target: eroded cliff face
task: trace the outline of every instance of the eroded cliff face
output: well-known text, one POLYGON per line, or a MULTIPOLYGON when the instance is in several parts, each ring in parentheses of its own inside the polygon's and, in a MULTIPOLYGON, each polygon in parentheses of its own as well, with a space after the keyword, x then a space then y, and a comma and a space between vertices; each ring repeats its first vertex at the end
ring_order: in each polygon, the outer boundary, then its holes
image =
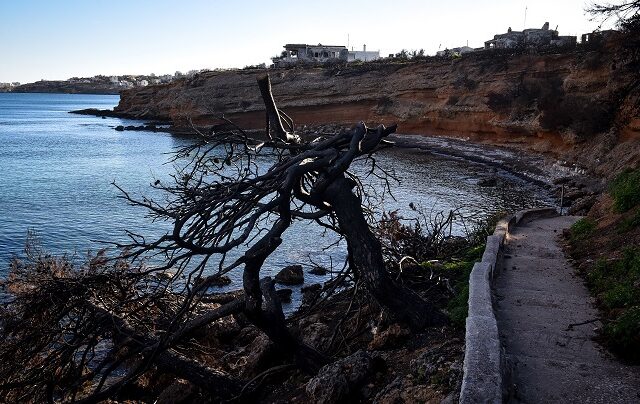
MULTIPOLYGON (((452 60, 434 59, 409 63, 375 63, 343 67, 294 69, 270 69, 274 95, 280 108, 293 117, 298 128, 322 125, 351 125, 360 120, 373 124, 399 123, 399 133, 421 135, 438 135, 467 138, 473 141, 508 145, 530 149, 570 161, 599 175, 638 163, 640 159, 640 117, 638 113, 638 72, 622 49, 610 43, 595 49, 579 49, 568 53, 537 55, 514 55, 479 53, 452 60)), ((176 126, 186 126, 189 120, 198 125, 214 125, 223 114, 244 128, 264 128, 264 114, 256 79, 263 71, 244 70, 202 73, 192 79, 168 84, 124 91, 116 111, 127 116, 145 119, 171 119, 176 126)))

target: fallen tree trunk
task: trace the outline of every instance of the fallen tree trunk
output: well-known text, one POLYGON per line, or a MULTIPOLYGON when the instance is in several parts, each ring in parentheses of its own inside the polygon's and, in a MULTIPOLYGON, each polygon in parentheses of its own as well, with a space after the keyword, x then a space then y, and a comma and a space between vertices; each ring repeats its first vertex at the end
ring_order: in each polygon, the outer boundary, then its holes
POLYGON ((441 325, 446 322, 446 317, 439 310, 412 291, 394 282, 387 272, 383 258, 381 244, 371 231, 362 212, 360 199, 352 191, 354 183, 341 176, 329 185, 324 195, 327 201, 331 204, 347 242, 349 262, 359 278, 363 280, 367 289, 380 304, 387 308, 395 315, 409 324, 416 330, 427 326, 441 325))

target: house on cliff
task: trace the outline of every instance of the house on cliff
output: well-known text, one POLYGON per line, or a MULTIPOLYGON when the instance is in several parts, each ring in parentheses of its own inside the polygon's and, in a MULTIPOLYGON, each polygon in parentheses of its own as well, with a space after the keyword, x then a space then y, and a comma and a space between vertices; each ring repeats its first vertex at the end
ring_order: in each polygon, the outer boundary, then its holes
POLYGON ((346 46, 324 45, 320 44, 316 45, 302 44, 286 44, 280 57, 271 58, 275 66, 284 67, 301 63, 327 63, 333 61, 343 61, 348 62, 359 61, 370 61, 380 59, 379 51, 367 51, 365 44, 363 51, 349 51, 346 46))
POLYGON ((485 49, 511 49, 521 47, 530 47, 534 48, 546 46, 571 46, 577 43, 577 36, 560 36, 557 30, 550 30, 547 22, 539 29, 532 28, 521 31, 514 31, 509 27, 507 33, 495 35, 493 39, 485 42, 485 49))
POLYGON ((444 57, 450 57, 448 56, 458 57, 463 55, 467 53, 475 52, 477 50, 468 46, 461 46, 463 47, 458 47, 450 49, 446 49, 442 51, 438 51, 435 56, 444 57))

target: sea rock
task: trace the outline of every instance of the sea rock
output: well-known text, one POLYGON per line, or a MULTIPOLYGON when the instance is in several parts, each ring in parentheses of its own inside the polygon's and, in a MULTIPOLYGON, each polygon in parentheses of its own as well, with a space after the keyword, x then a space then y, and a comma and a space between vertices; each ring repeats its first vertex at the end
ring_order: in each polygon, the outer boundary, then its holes
POLYGON ((320 294, 322 289, 322 285, 318 284, 311 284, 313 285, 306 286, 301 289, 302 295, 302 305, 308 305, 312 303, 320 294))
POLYGON ((125 129, 126 128, 122 125, 119 125, 115 127, 115 130, 118 131, 124 131, 125 129))
POLYGON ((227 276, 226 275, 222 275, 213 279, 210 281, 212 286, 216 286, 220 287, 228 285, 232 283, 231 279, 227 276))
POLYGON ((315 267, 308 271, 308 273, 319 276, 323 276, 327 274, 329 272, 326 268, 319 266, 315 266, 315 267))
POLYGON ((353 395, 357 394, 360 387, 372 370, 373 362, 372 358, 366 351, 360 350, 349 356, 321 368, 317 375, 310 380, 306 386, 306 391, 314 402, 318 404, 343 402, 353 395))
POLYGON ((304 283, 304 277, 303 270, 301 265, 293 265, 283 268, 275 277, 275 281, 280 284, 287 285, 298 285, 304 283))
POLYGON ((478 185, 482 187, 496 187, 497 185, 497 178, 493 177, 488 177, 490 178, 485 178, 481 179, 478 181, 478 185))
POLYGON ((284 289, 280 289, 276 290, 276 294, 281 303, 291 303, 292 297, 292 289, 286 288, 282 288, 284 289))

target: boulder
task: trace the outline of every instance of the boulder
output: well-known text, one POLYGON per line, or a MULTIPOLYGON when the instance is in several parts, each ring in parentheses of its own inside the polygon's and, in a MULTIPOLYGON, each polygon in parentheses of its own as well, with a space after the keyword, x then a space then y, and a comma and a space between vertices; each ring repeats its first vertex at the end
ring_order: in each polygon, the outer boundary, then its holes
POLYGON ((275 277, 275 282, 280 284, 287 285, 298 285, 304 283, 304 277, 303 270, 301 265, 293 265, 283 268, 275 277))
POLYGON ((246 354, 246 362, 242 368, 243 377, 250 378, 258 374, 267 368, 275 351, 275 346, 265 334, 260 333, 256 337, 246 348, 245 352, 246 354))
POLYGON ((442 397, 441 393, 435 389, 427 385, 417 382, 412 377, 403 377, 399 376, 378 392, 372 403, 379 404, 414 403, 432 403, 441 401, 442 397))
POLYGON ((320 294, 322 289, 322 285, 318 284, 311 284, 313 285, 306 286, 301 288, 302 296, 302 305, 308 305, 312 303, 320 294))
POLYGON ((327 275, 329 271, 325 268, 320 266, 316 266, 307 272, 313 275, 322 276, 327 275))
POLYGON ((372 357, 366 351, 360 350, 351 355, 321 368, 317 375, 310 380, 306 386, 306 391, 314 403, 318 404, 344 402, 350 397, 356 395, 372 369, 373 363, 372 357))
POLYGON ((176 379, 173 383, 169 384, 160 394, 155 403, 170 403, 172 404, 192 402, 197 391, 188 381, 181 379, 176 379))
POLYGON ((324 348, 323 344, 327 342, 331 334, 331 330, 328 325, 320 322, 316 322, 308 325, 304 330, 302 334, 302 340, 304 343, 317 349, 321 349, 324 348))
POLYGON ((292 289, 286 288, 282 288, 284 289, 280 289, 276 290, 276 294, 281 303, 291 303, 292 291, 293 293, 292 289))
POLYGON ((586 215, 596 202, 598 198, 595 196, 585 196, 574 201, 571 205, 568 211, 569 215, 575 215, 582 216, 586 215))
POLYGON ((227 276, 226 275, 222 275, 210 281, 212 286, 216 286, 220 287, 228 285, 232 283, 231 279, 227 276))
POLYGON ((479 186, 484 187, 496 187, 497 185, 497 178, 493 177, 487 177, 489 178, 484 178, 479 180, 478 183, 479 186))
POLYGON ((368 347, 371 350, 377 350, 394 347, 407 338, 410 334, 409 329, 403 328, 398 324, 392 324, 390 327, 383 331, 376 334, 373 338, 368 347))

